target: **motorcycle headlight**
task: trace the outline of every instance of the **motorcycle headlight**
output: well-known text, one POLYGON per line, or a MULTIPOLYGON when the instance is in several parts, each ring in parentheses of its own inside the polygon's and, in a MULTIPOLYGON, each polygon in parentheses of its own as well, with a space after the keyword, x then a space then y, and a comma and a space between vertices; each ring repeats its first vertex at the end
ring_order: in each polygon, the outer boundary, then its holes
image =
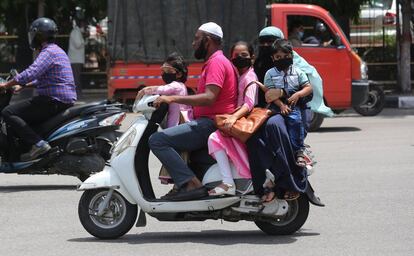
POLYGON ((133 142, 136 136, 136 131, 135 129, 131 129, 131 130, 126 132, 115 144, 111 153, 115 155, 116 156, 120 154, 130 146, 133 142))
POLYGON ((364 80, 368 80, 368 68, 366 62, 362 61, 361 62, 360 67, 361 75, 361 79, 364 80))

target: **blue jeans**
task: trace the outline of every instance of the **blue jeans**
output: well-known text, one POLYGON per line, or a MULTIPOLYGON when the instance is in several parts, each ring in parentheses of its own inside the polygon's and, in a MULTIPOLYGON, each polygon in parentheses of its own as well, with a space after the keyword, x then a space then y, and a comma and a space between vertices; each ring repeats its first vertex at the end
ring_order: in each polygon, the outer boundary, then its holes
POLYGON ((179 125, 174 127, 168 128, 160 132, 154 133, 149 139, 149 146, 154 154, 166 168, 177 186, 181 187, 191 180, 195 176, 194 172, 190 169, 180 156, 180 152, 185 151, 192 151, 206 147, 209 135, 216 130, 214 123, 210 118, 200 118, 193 121, 179 125))
POLYGON ((302 119, 304 128, 304 137, 306 140, 307 134, 310 126, 311 118, 310 120, 311 114, 311 109, 307 107, 304 107, 301 111, 302 115, 302 119))
POLYGON ((305 132, 304 122, 302 120, 302 115, 304 114, 299 107, 294 107, 289 115, 285 116, 285 119, 287 128, 291 142, 294 153, 295 152, 304 148, 304 144, 305 132))

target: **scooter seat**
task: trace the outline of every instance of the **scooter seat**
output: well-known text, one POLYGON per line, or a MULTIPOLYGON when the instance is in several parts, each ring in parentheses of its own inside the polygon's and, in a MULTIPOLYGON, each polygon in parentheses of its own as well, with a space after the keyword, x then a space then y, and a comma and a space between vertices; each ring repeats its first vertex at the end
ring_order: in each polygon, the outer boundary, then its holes
POLYGON ((40 136, 44 138, 50 133, 66 122, 70 120, 79 115, 83 111, 88 108, 102 104, 102 102, 92 102, 94 103, 89 103, 87 104, 74 106, 69 108, 62 112, 61 112, 45 122, 38 125, 35 125, 33 128, 40 136))

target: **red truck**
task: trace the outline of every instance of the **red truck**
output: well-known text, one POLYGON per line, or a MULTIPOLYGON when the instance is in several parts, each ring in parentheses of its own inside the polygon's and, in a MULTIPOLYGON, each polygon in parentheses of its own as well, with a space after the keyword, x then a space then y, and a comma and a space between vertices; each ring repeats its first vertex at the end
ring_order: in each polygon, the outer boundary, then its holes
MULTIPOLYGON (((350 43, 330 13, 319 6, 299 4, 273 4, 267 7, 264 1, 249 0, 241 1, 206 1, 169 1, 165 3, 161 1, 109 1, 109 7, 108 46, 110 54, 110 63, 108 81, 108 97, 124 101, 132 101, 141 86, 161 85, 160 65, 167 54, 177 50, 190 62, 189 71, 188 87, 195 88, 201 69, 202 64, 194 59, 191 44, 194 33, 200 24, 209 21, 214 21, 222 26, 224 32, 225 46, 225 52, 231 44, 239 40, 247 41, 257 44, 257 37, 260 30, 266 26, 271 25, 278 27, 284 32, 285 37, 290 37, 290 23, 300 21, 304 30, 304 37, 314 36, 316 23, 323 23, 326 29, 325 36, 330 44, 318 44, 304 43, 294 47, 298 53, 317 69, 323 80, 324 96, 325 104, 337 112, 353 107, 363 115, 374 115, 384 107, 381 101, 370 105, 367 99, 383 96, 382 90, 374 88, 369 89, 366 65, 351 47, 350 43)), ((312 130, 319 128, 325 116, 314 110, 312 125, 312 130)))

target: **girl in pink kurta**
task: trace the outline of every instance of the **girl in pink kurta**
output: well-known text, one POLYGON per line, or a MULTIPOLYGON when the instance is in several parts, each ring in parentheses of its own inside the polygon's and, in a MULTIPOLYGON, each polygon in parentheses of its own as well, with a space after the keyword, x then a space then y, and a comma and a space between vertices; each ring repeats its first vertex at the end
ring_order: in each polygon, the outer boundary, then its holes
MULTIPOLYGON (((240 176, 244 178, 250 179, 251 177, 247 152, 246 145, 242 142, 235 138, 227 136, 218 130, 210 135, 208 142, 209 153, 217 160, 222 176, 222 183, 213 189, 209 191, 209 195, 226 195, 224 194, 234 195, 236 191, 234 182, 230 166, 230 161, 233 163, 240 176)), ((231 48, 231 61, 237 69, 239 73, 237 110, 228 118, 225 121, 226 126, 230 128, 238 119, 248 114, 257 102, 257 86, 250 83, 257 81, 257 77, 252 67, 253 47, 245 42, 238 42, 231 48)))
MULTIPOLYGON (((144 88, 138 92, 137 98, 141 98, 145 94, 173 95, 187 96, 187 89, 184 83, 186 82, 188 72, 187 65, 184 61, 182 56, 176 53, 172 53, 172 54, 168 56, 165 62, 161 67, 162 73, 162 79, 167 84, 160 86, 153 86, 144 88)), ((182 121, 186 122, 193 120, 193 111, 191 106, 182 104, 172 103, 169 106, 167 121, 167 128, 172 127, 178 125, 182 121), (183 120, 179 119, 182 118, 183 120)))

